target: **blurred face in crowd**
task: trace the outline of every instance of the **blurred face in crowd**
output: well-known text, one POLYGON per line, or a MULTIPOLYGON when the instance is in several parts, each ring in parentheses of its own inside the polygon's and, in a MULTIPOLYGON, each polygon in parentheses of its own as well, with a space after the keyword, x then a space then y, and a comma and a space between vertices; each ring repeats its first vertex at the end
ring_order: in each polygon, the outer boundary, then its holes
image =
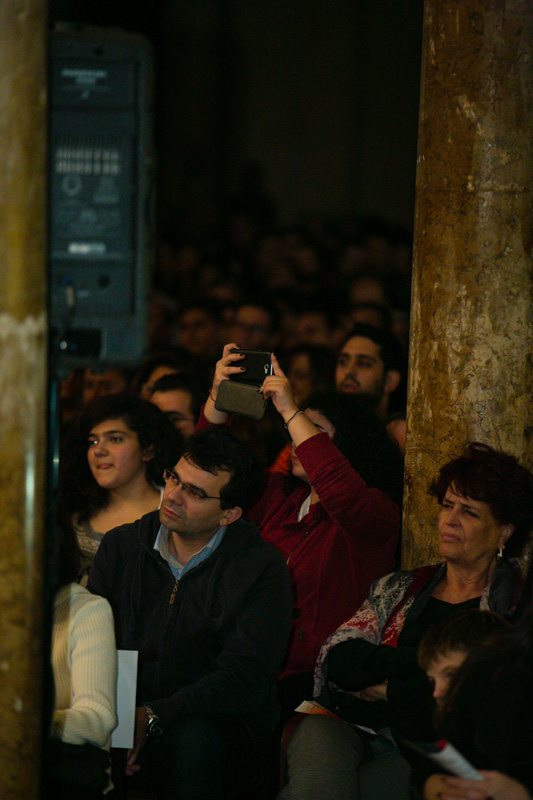
POLYGON ((182 434, 186 439, 194 433, 196 422, 192 409, 192 398, 190 392, 183 389, 176 389, 167 391, 157 391, 153 393, 150 399, 160 410, 164 412, 169 419, 182 434))
POLYGON ((360 276, 352 281, 349 288, 349 300, 352 305, 362 303, 366 303, 387 306, 387 299, 382 285, 380 281, 369 276, 360 276))
POLYGON ((295 325, 295 337, 298 344, 308 344, 329 346, 331 338, 326 315, 320 312, 310 311, 299 315, 295 325))
POLYGON ((208 359, 216 355, 219 350, 219 327, 213 317, 204 308, 191 308, 184 311, 180 318, 179 325, 179 342, 186 350, 202 359, 208 359))
POLYGON ((398 418, 390 421, 387 425, 387 429, 390 434, 397 443, 402 454, 405 456, 406 448, 407 424, 405 418, 398 418))
POLYGON ((141 386, 139 394, 140 398, 144 400, 151 400, 152 390, 154 385, 158 380, 166 375, 175 373, 177 368, 167 365, 160 365, 153 370, 146 381, 141 386))
POLYGON ((228 339, 236 342, 241 349, 256 350, 268 350, 270 346, 272 319, 268 310, 258 306, 250 305, 243 305, 236 311, 231 328, 231 333, 228 339))
POLYGON ((108 368, 101 372, 94 372, 88 368, 84 372, 82 387, 82 400, 84 404, 98 397, 123 391, 127 388, 127 381, 121 369, 117 368, 108 368))
POLYGON ((296 353, 291 360, 290 366, 287 372, 287 377, 290 383, 294 399, 297 406, 301 407, 313 389, 313 373, 309 355, 306 353, 296 353))

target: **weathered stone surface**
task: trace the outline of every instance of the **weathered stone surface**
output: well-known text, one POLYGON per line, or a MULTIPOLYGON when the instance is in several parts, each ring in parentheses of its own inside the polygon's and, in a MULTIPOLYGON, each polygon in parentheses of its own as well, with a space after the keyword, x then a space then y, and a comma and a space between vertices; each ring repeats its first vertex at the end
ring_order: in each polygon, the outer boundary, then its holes
POLYGON ((38 797, 41 703, 43 619, 42 598, 43 546, 43 521, 45 510, 46 366, 45 176, 45 79, 46 3, 42 0, 0 0, 0 282, 0 450, 2 457, 0 464, 0 653, 0 797, 12 800, 38 797))
POLYGON ((410 366, 403 562, 408 567, 436 561, 436 503, 426 495, 427 486, 442 464, 457 454, 468 441, 480 440, 515 454, 531 465, 533 458, 533 344, 532 321, 533 269, 532 265, 533 189, 533 18, 529 0, 465 0, 461 3, 426 0, 419 137, 410 366))

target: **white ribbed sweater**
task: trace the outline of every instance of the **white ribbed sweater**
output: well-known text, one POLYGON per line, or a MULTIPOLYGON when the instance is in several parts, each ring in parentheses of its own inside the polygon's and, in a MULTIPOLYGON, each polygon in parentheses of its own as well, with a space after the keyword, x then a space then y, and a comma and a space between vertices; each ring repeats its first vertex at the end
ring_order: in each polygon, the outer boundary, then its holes
POLYGON ((55 595, 51 656, 55 688, 55 702, 51 735, 73 744, 81 744, 87 741, 109 750, 111 733, 117 724, 116 709, 117 655, 112 610, 107 600, 92 594, 75 582, 61 588, 55 595))

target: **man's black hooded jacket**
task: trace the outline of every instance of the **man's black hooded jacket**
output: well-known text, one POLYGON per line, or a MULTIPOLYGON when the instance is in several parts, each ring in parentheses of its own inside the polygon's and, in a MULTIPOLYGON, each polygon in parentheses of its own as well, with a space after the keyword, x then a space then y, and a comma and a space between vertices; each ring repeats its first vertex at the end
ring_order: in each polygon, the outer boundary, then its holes
POLYGON ((133 523, 115 528, 104 536, 90 572, 88 587, 93 593, 106 597, 113 608, 118 648, 139 650, 138 705, 148 703, 164 727, 179 715, 190 712, 237 716, 245 719, 258 734, 267 734, 275 728, 278 718, 275 683, 287 647, 292 605, 290 581, 286 564, 278 551, 263 541, 256 527, 242 519, 230 524, 218 548, 205 560, 176 581, 167 563, 153 547, 160 525, 158 510, 133 523))

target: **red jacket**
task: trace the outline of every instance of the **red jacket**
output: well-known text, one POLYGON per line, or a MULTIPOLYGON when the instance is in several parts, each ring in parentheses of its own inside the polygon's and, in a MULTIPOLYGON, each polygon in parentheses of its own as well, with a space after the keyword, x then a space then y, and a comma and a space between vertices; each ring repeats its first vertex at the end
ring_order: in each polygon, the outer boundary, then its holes
POLYGON ((325 433, 319 433, 297 447, 296 453, 320 499, 301 521, 297 521, 299 508, 309 493, 309 486, 300 481, 288 495, 285 490, 286 476, 266 472, 264 488, 258 501, 250 510, 246 517, 257 524, 264 539, 277 547, 287 560, 292 581, 294 610, 288 656, 280 678, 303 672, 312 672, 321 646, 325 640, 364 600, 373 581, 394 569, 396 548, 400 529, 400 511, 396 503, 380 490, 369 488, 325 433))

